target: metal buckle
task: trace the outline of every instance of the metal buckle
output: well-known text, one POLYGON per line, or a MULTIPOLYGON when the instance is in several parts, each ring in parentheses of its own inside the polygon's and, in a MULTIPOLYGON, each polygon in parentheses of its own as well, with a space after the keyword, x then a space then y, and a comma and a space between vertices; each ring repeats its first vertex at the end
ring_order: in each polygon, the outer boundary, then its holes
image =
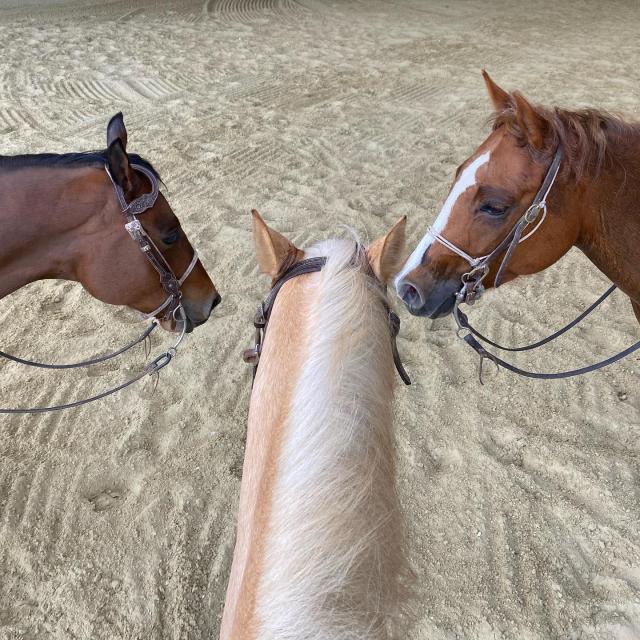
POLYGON ((256 330, 255 335, 255 342, 253 347, 243 351, 242 356, 244 362, 255 367, 258 365, 261 353, 261 346, 263 338, 262 332, 264 331, 266 324, 266 320, 264 307, 264 303, 261 303, 254 316, 254 326, 256 330))
POLYGON ((466 293, 466 297, 464 301, 466 304, 473 305, 481 296, 485 290, 484 286, 479 281, 466 293))
POLYGON ((474 267, 472 270, 462 275, 461 279, 463 284, 462 288, 456 295, 460 302, 464 302, 471 305, 481 296, 485 289, 482 283, 489 271, 489 266, 485 264, 474 267))
POLYGON ((264 306, 262 303, 258 308, 254 316, 254 327, 257 329, 264 329, 266 324, 266 320, 264 310, 264 306))
POLYGON ((156 373, 169 364, 175 354, 175 350, 173 350, 173 353, 167 352, 161 354, 149 363, 145 368, 148 375, 151 375, 156 373))
POLYGON ((245 363, 255 366, 257 366, 259 361, 261 352, 260 345, 256 344, 253 348, 251 348, 244 350, 242 356, 245 363))
POLYGON ((135 219, 125 224, 125 228, 131 237, 138 242, 143 239, 146 233, 139 220, 135 219))
POLYGON ((533 223, 539 215, 541 210, 546 206, 544 203, 535 203, 530 206, 523 216, 526 222, 529 224, 533 223))

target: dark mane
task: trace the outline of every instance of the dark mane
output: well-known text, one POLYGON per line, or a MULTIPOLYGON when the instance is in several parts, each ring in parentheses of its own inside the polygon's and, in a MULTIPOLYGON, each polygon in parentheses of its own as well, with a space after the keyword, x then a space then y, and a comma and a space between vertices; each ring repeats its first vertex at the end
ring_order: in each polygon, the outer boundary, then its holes
MULTIPOLYGON (((8 156, 0 155, 0 170, 5 170, 35 167, 66 167, 70 168, 90 166, 103 167, 107 162, 106 150, 59 154, 49 153, 8 156)), ((130 163, 138 164, 152 172, 157 179, 161 180, 160 176, 150 162, 136 154, 129 154, 130 163)))
MULTIPOLYGON (((597 177, 607 163, 617 160, 617 154, 623 148, 634 143, 634 138, 640 139, 640 122, 625 122, 620 116, 601 110, 591 108, 573 111, 554 107, 535 106, 535 111, 547 121, 549 130, 548 149, 544 153, 528 148, 534 157, 549 156, 560 143, 563 150, 561 170, 565 174, 578 180, 584 176, 597 177)), ((513 109, 507 109, 492 118, 493 131, 504 125, 509 132, 516 137, 522 146, 528 146, 513 109)))

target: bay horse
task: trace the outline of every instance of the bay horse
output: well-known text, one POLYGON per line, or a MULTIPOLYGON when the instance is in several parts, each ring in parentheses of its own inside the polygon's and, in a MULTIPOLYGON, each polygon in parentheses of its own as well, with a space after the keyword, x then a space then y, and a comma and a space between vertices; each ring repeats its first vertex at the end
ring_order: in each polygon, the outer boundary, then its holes
POLYGON ((221 298, 166 199, 158 190, 159 175, 149 162, 137 155, 129 155, 126 150, 128 136, 121 112, 111 119, 107 128, 107 150, 95 152, 0 156, 0 221, 5 231, 0 248, 0 299, 33 281, 54 278, 79 282, 92 296, 105 303, 127 306, 159 319, 165 329, 176 331, 176 307, 182 306, 186 332, 205 322, 221 298))
POLYGON ((555 263, 573 246, 577 247, 630 298, 636 316, 640 322, 640 126, 596 109, 570 110, 532 105, 520 92, 509 93, 501 88, 483 71, 484 80, 495 111, 491 133, 470 157, 458 167, 452 188, 436 220, 417 246, 396 278, 396 290, 412 314, 434 318, 454 311, 457 297, 469 302, 486 287, 497 286, 523 275, 536 273, 555 263))
POLYGON ((393 622, 403 606, 405 578, 410 574, 404 550, 402 521, 395 481, 395 451, 392 418, 394 363, 385 284, 400 266, 404 240, 404 218, 366 250, 348 240, 326 240, 302 252, 253 212, 253 228, 258 262, 262 272, 273 278, 273 290, 263 307, 268 323, 251 398, 237 529, 237 537, 221 628, 220 640, 383 639, 392 637, 393 622))

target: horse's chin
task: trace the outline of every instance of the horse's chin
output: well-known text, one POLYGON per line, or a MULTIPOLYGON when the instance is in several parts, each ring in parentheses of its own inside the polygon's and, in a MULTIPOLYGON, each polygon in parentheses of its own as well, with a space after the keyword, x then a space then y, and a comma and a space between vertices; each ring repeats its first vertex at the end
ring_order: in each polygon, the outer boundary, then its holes
POLYGON ((159 324, 165 330, 169 332, 177 332, 176 324, 174 320, 162 319, 159 324))
MULTIPOLYGON (((181 329, 178 323, 171 319, 162 319, 159 324, 162 328, 167 331, 173 333, 180 333, 181 329)), ((194 325, 192 321, 187 317, 186 322, 186 333, 190 333, 194 330, 194 325)))

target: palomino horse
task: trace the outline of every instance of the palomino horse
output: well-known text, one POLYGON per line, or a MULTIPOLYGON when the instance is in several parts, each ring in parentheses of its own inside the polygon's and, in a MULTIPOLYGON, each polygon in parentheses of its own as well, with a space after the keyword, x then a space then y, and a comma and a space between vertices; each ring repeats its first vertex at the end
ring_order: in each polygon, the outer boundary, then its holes
POLYGON ((538 272, 556 262, 573 246, 580 248, 590 260, 629 296, 636 316, 640 318, 640 126, 592 109, 573 111, 531 105, 519 92, 508 93, 499 87, 483 72, 489 95, 495 108, 492 132, 474 153, 458 167, 454 184, 439 215, 409 259, 396 279, 397 292, 412 313, 433 318, 445 315, 454 309, 456 298, 468 301, 479 294, 484 286, 496 286, 519 276, 538 272))
POLYGON ((262 271, 274 279, 274 289, 262 308, 269 307, 268 326, 251 399, 235 551, 221 628, 221 640, 251 640, 389 638, 394 617, 403 603, 403 582, 409 573, 403 546, 402 521, 396 491, 392 412, 394 361, 384 285, 399 267, 404 241, 404 219, 365 251, 351 241, 331 239, 302 252, 268 226, 254 210, 253 223, 258 262, 262 271))
POLYGON ((177 317, 175 311, 180 305, 187 332, 206 321, 220 297, 165 198, 158 190, 159 176, 149 162, 136 155, 127 155, 127 134, 121 114, 117 114, 109 123, 107 130, 107 149, 101 152, 12 156, 0 156, 0 220, 5 231, 0 248, 0 299, 35 280, 55 278, 80 282, 88 292, 101 301, 117 305, 125 305, 158 318, 166 329, 175 330, 177 317))

